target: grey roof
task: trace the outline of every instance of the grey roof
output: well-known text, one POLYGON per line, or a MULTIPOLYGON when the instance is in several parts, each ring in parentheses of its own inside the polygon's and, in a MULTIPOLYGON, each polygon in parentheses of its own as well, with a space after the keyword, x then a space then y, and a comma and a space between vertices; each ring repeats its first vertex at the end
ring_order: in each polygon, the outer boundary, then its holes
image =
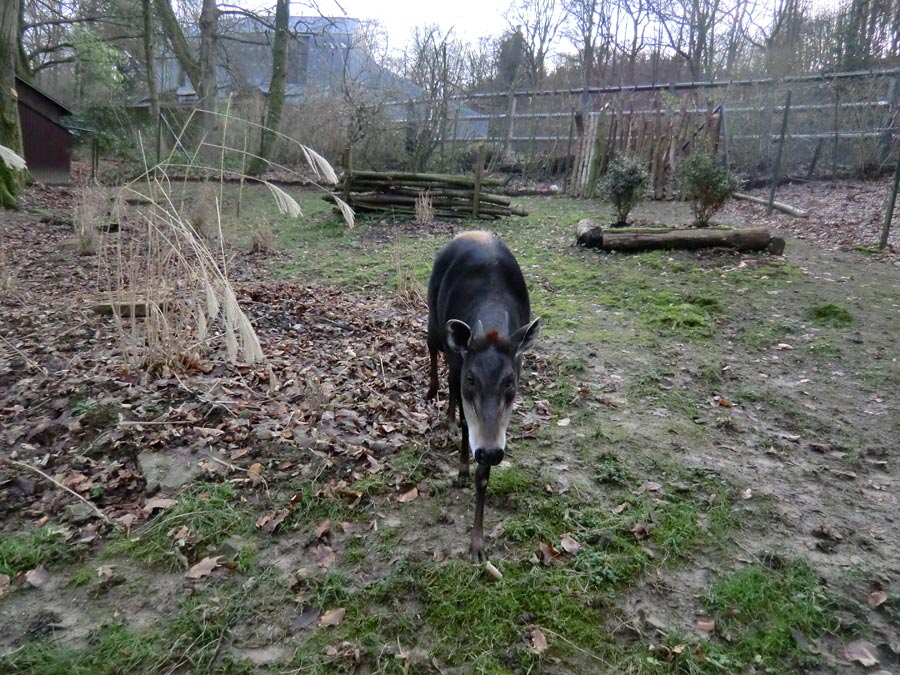
MULTIPOLYGON (((419 96, 422 90, 415 84, 396 75, 375 62, 367 51, 353 42, 360 21, 352 18, 310 17, 297 16, 289 19, 292 32, 288 48, 287 102, 296 102, 312 91, 340 91, 345 84, 388 100, 404 100, 419 96)), ((274 33, 271 27, 275 20, 265 17, 260 20, 247 17, 224 18, 220 21, 217 81, 220 94, 255 88, 267 93, 270 83, 272 62, 271 45, 274 33)), ((157 69, 160 92, 172 92, 181 100, 193 98, 195 92, 171 52, 166 50, 157 69)), ((197 40, 196 28, 188 31, 191 43, 197 40)))

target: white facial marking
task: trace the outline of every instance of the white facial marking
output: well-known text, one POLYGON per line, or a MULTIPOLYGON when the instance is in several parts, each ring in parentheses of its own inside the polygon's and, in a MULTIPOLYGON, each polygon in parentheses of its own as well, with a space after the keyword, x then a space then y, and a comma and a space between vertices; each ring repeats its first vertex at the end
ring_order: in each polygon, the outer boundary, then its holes
POLYGON ((489 431, 476 414, 473 405, 464 399, 462 403, 468 429, 470 451, 474 460, 476 449, 500 449, 505 451, 506 445, 506 433, 512 411, 511 407, 503 409, 493 435, 489 435, 489 431))

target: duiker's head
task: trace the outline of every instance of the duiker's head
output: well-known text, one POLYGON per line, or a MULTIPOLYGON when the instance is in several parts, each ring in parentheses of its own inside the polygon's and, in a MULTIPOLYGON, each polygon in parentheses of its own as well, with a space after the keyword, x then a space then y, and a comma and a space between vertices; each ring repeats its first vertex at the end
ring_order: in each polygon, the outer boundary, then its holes
POLYGON ((506 433, 518 387, 523 354, 532 347, 539 333, 539 318, 536 318, 506 337, 493 330, 485 332, 479 320, 476 324, 474 332, 463 321, 451 320, 446 323, 447 344, 449 348, 463 357, 460 381, 462 405, 468 429, 469 444, 476 463, 494 466, 502 462, 506 445, 506 433))

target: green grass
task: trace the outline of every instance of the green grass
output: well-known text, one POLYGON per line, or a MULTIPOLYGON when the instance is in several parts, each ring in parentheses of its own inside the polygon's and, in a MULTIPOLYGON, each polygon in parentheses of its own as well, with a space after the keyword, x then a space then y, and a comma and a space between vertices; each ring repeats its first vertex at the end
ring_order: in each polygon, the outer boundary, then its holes
POLYGON ((34 641, 27 642, 19 649, 6 656, 0 656, 0 671, 25 675, 119 675, 131 672, 146 672, 153 661, 161 656, 163 646, 157 636, 140 635, 122 624, 112 624, 91 632, 84 647, 59 646, 49 643, 34 641))
POLYGON ((821 326, 840 328, 847 327, 854 323, 854 319, 851 313, 845 308, 839 305, 832 303, 811 306, 805 313, 805 317, 811 321, 821 326))
POLYGON ((719 580, 712 586, 705 600, 705 604, 717 623, 717 633, 731 637, 726 651, 741 665, 755 664, 762 672, 792 672, 787 666, 794 664, 798 667, 815 663, 815 658, 798 647, 791 631, 798 631, 811 641, 827 633, 835 633, 840 625, 835 614, 836 602, 825 589, 807 563, 801 560, 788 560, 772 566, 751 565, 719 580))
POLYGON ((66 543, 64 535, 49 528, 44 528, 0 537, 0 574, 5 574, 12 579, 18 572, 27 572, 41 565, 48 565, 66 560, 72 557, 75 552, 72 546, 66 543))
POLYGON ((106 554, 112 556, 127 555, 151 564, 164 564, 174 570, 180 565, 175 553, 175 540, 173 535, 186 528, 185 545, 179 547, 180 552, 191 564, 212 553, 212 548, 217 546, 230 536, 246 534, 253 531, 254 518, 243 506, 233 484, 196 483, 192 485, 178 497, 175 505, 161 512, 135 531, 131 537, 124 537, 111 541, 106 550, 106 554))

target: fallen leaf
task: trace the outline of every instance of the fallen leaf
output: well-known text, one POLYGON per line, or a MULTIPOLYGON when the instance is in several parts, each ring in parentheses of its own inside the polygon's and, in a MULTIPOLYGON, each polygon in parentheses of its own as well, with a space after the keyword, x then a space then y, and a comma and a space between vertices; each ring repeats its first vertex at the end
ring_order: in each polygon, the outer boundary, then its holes
POLYGON ((867 598, 867 602, 870 608, 874 609, 880 606, 886 602, 888 598, 888 594, 886 592, 879 590, 870 593, 867 598))
POLYGON ((629 503, 627 502, 623 502, 613 508, 612 511, 613 514, 619 514, 629 507, 629 503))
POLYGON ((263 469, 262 465, 259 463, 255 463, 250 466, 247 473, 251 476, 261 477, 263 469))
POLYGON ((318 611, 311 607, 305 607, 298 616, 294 619, 290 625, 290 630, 293 632, 297 632, 316 622, 319 618, 319 614, 318 611))
POLYGON ((546 639, 543 633, 539 628, 535 627, 531 632, 530 636, 531 636, 532 647, 537 654, 541 654, 546 651, 548 647, 546 639))
POLYGON ((165 509, 170 508, 176 504, 176 500, 169 498, 154 498, 147 500, 143 509, 144 513, 151 513, 157 509, 165 509))
POLYGON ((25 573, 25 581, 31 586, 35 588, 39 588, 45 585, 50 580, 50 574, 43 566, 39 566, 25 573))
POLYGON ((356 522, 341 522, 340 524, 342 529, 345 534, 357 534, 368 531, 372 528, 372 523, 356 522))
POLYGON ((752 498, 752 492, 751 488, 747 488, 741 492, 741 498, 744 500, 748 500, 752 498))
POLYGON ((346 613, 346 608, 337 608, 324 612, 320 620, 320 626, 333 627, 340 625, 346 613))
POLYGON ((204 558, 192 567, 190 569, 185 575, 187 578, 198 579, 208 575, 217 567, 218 567, 221 556, 210 556, 204 558))
POLYGON ((234 451, 230 455, 230 460, 233 461, 242 457, 249 453, 249 447, 243 447, 245 448, 240 448, 234 451))
POLYGON ((699 620, 696 625, 697 629, 703 632, 708 634, 712 634, 715 630, 715 621, 711 620, 699 620))
POLYGON ((316 546, 310 549, 310 555, 319 567, 325 568, 327 569, 335 560, 335 554, 331 547, 319 542, 316 546))
POLYGON ((567 533, 561 536, 561 548, 571 555, 575 555, 582 549, 582 545, 573 538, 567 533))
POLYGON ((857 662, 866 667, 870 667, 879 663, 877 656, 877 649, 870 643, 861 639, 850 642, 843 648, 843 654, 848 660, 857 662))
POLYGON ((779 351, 784 350, 792 350, 795 348, 791 345, 786 343, 779 343, 775 345, 774 349, 779 351))
POLYGON ((314 532, 316 539, 325 539, 329 537, 331 532, 332 523, 330 519, 325 519, 318 524, 314 532))
POLYGON ((256 527, 267 533, 272 533, 286 518, 289 514, 289 510, 285 509, 261 516, 256 522, 256 527))
POLYGON ((194 431, 201 435, 200 436, 205 438, 210 437, 218 437, 224 435, 225 431, 221 429, 216 428, 204 427, 194 427, 194 431))
POLYGON ((135 513, 127 513, 115 519, 115 520, 126 528, 126 530, 130 530, 130 529, 137 517, 135 513))
POLYGON ((190 528, 186 525, 181 525, 183 526, 176 531, 171 531, 167 534, 171 536, 176 542, 187 538, 190 533, 190 528))
POLYGON ((653 481, 647 481, 638 488, 638 493, 642 493, 646 491, 656 492, 660 490, 662 486, 660 483, 653 481))
POLYGON ((636 539, 643 539, 648 538, 652 529, 652 524, 648 526, 648 525, 642 522, 638 522, 632 527, 631 531, 634 535, 636 539))
POLYGON ((733 407, 733 404, 728 400, 724 398, 718 398, 718 404, 720 407, 731 408, 733 407))
POLYGON ((563 418, 557 421, 557 426, 561 427, 565 427, 569 426, 571 422, 571 418, 563 418))
POLYGON ((397 498, 400 503, 406 503, 411 501, 417 498, 419 493, 418 488, 414 487, 406 492, 402 494, 397 498))
POLYGON ((8 588, 9 588, 11 581, 9 576, 5 574, 0 574, 0 595, 1 597, 8 588))
POLYGON ((541 543, 539 546, 539 560, 545 565, 550 565, 559 558, 561 554, 556 548, 549 544, 545 543, 541 543))

